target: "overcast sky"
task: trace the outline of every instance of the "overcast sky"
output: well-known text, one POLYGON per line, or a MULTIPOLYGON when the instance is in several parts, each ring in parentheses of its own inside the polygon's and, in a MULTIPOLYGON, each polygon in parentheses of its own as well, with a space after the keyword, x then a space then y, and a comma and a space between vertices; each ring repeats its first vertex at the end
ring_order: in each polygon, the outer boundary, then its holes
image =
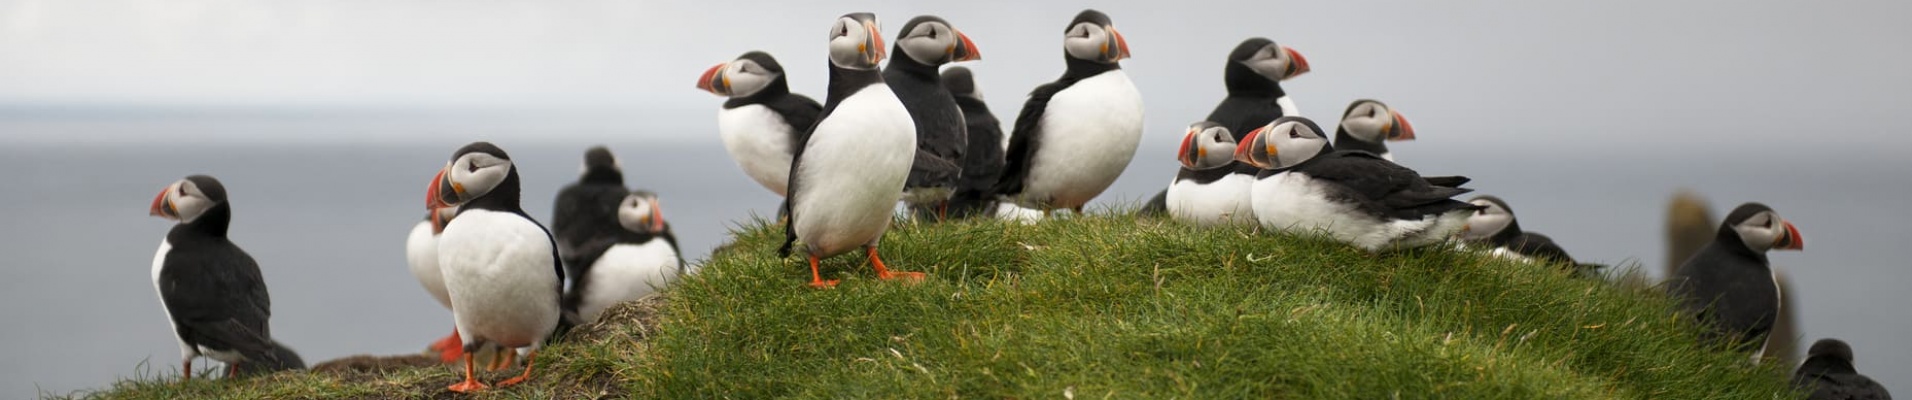
POLYGON ((1225 53, 1244 37, 1265 36, 1303 52, 1315 70, 1287 84, 1306 115, 1332 119, 1353 98, 1379 98, 1412 116, 1424 139, 1444 136, 1494 141, 1663 140, 1692 143, 1749 138, 1857 145, 1912 145, 1911 98, 1912 2, 1599 1, 1595 2, 1476 1, 1190 2, 863 1, 829 3, 793 1, 435 1, 411 0, 0 0, 0 106, 31 109, 48 105, 189 106, 271 105, 296 107, 566 110, 670 119, 669 125, 712 125, 717 99, 692 87, 702 69, 752 49, 768 50, 785 62, 796 91, 820 97, 824 83, 825 32, 835 16, 852 11, 878 12, 888 36, 913 14, 940 14, 977 41, 985 59, 971 64, 997 113, 1010 120, 1028 90, 1061 74, 1060 33, 1073 14, 1087 5, 1108 12, 1129 40, 1135 57, 1124 64, 1145 95, 1151 137, 1179 135, 1179 127, 1205 115, 1222 94, 1220 74, 1225 53))

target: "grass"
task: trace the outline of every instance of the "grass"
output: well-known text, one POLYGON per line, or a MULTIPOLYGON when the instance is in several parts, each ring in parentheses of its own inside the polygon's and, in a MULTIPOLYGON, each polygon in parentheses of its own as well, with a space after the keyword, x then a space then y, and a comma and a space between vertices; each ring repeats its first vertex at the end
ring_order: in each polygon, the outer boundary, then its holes
MULTIPOLYGON (((884 240, 883 255, 894 269, 929 272, 931 279, 915 285, 878 281, 858 253, 825 261, 825 277, 845 279, 834 291, 807 288, 809 273, 800 260, 775 258, 782 229, 757 221, 737 230, 735 243, 670 292, 668 302, 644 304, 662 310, 656 327, 621 317, 548 349, 539 359, 540 376, 527 386, 491 392, 478 398, 948 398, 1680 398, 1794 398, 1777 364, 1749 365, 1742 354, 1697 346, 1697 326, 1669 312, 1672 303, 1654 290, 1572 278, 1562 272, 1443 249, 1375 256, 1322 239, 1231 229, 1204 229, 1125 216, 1094 215, 1028 226, 990 222, 895 226, 884 240)), ((428 367, 359 374, 289 373, 231 382, 131 380, 82 397, 107 399, 202 398, 455 398, 441 388, 459 379, 449 367, 428 367)))

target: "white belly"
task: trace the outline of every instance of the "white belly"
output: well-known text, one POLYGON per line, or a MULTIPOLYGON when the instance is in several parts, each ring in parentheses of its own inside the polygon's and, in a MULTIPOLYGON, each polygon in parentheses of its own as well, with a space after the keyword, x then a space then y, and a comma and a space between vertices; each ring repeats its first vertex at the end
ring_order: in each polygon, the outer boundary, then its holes
POLYGON ((1203 226, 1237 223, 1250 223, 1255 222, 1251 191, 1254 176, 1243 174, 1230 174, 1220 179, 1206 184, 1198 184, 1193 181, 1172 182, 1167 192, 1166 201, 1168 213, 1175 219, 1203 226))
POLYGON ((843 100, 831 114, 821 121, 807 143, 800 168, 800 185, 793 199, 794 229, 803 245, 821 257, 833 256, 877 241, 890 223, 892 207, 899 201, 916 147, 914 124, 906 110, 886 85, 871 85, 843 100))
POLYGON ((552 246, 549 235, 532 221, 515 214, 482 210, 465 210, 445 227, 439 238, 439 263, 452 305, 456 325, 465 343, 493 342, 508 347, 535 347, 541 343, 557 324, 559 316, 558 280, 552 246))
POLYGON ((669 284, 679 275, 678 253, 665 240, 655 239, 643 244, 621 244, 610 247, 589 269, 588 287, 582 292, 584 296, 578 306, 578 314, 586 323, 595 321, 604 310, 616 304, 637 299, 653 293, 669 284))
POLYGON ((1130 163, 1139 144, 1143 123, 1143 104, 1139 92, 1122 70, 1113 70, 1080 81, 1051 98, 1040 122, 1042 144, 1036 149, 1019 203, 1032 207, 1046 200, 1050 208, 1073 208, 1082 206, 1108 188, 1130 163))
POLYGON ((1322 234, 1369 251, 1377 251, 1387 248, 1416 247, 1443 241, 1464 226, 1467 212, 1461 211, 1411 220, 1385 220, 1367 215, 1350 204, 1330 201, 1320 184, 1301 174, 1285 172, 1254 182, 1253 187, 1253 209, 1261 227, 1303 234, 1322 234))
POLYGON ((1285 95, 1276 99, 1277 106, 1282 110, 1282 116, 1301 116, 1298 108, 1292 99, 1285 95))
POLYGON ((1039 210, 1023 207, 1012 202, 1004 201, 998 203, 996 211, 996 217, 1002 220, 1019 222, 1025 225, 1035 224, 1044 218, 1043 212, 1039 210))
POLYGON ((426 291, 436 300, 447 309, 451 308, 450 300, 441 274, 437 256, 437 239, 431 231, 431 223, 427 221, 418 223, 411 231, 407 239, 406 248, 406 257, 410 271, 426 291))
POLYGON ((793 150, 792 135, 793 128, 775 111, 763 105, 749 105, 732 109, 720 109, 718 116, 718 130, 724 145, 729 154, 748 176, 764 187, 780 196, 785 196, 793 150))

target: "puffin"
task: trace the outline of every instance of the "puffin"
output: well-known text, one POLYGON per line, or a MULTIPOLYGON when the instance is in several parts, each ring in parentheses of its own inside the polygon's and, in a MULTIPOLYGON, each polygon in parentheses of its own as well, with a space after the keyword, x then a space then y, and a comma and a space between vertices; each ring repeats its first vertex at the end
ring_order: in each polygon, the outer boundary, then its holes
POLYGON ((882 261, 876 248, 891 219, 892 207, 900 201, 916 148, 913 118, 876 69, 886 54, 875 14, 861 12, 842 15, 831 28, 828 41, 830 78, 824 113, 794 158, 789 182, 790 194, 784 200, 786 241, 777 249, 780 256, 788 257, 799 240, 812 270, 811 287, 834 288, 838 280, 823 280, 818 269, 819 260, 862 247, 880 279, 919 281, 925 276, 919 272, 893 272, 882 261))
POLYGON ((1233 173, 1234 162, 1232 155, 1238 146, 1232 133, 1220 124, 1209 120, 1190 124, 1176 156, 1183 166, 1171 183, 1165 195, 1166 212, 1174 219, 1204 226, 1210 226, 1237 223, 1251 223, 1255 221, 1250 190, 1254 181, 1254 176, 1233 173))
POLYGON ((295 370, 303 370, 307 368, 306 364, 297 352, 277 341, 272 340, 274 358, 239 364, 227 364, 226 369, 227 376, 253 376, 273 373, 278 371, 295 370))
POLYGON ((954 66, 944 70, 941 76, 943 86, 947 89, 962 112, 966 127, 968 145, 963 160, 962 175, 949 203, 949 213, 956 218, 986 216, 997 203, 992 189, 1002 175, 1005 164, 1002 127, 1000 122, 989 109, 975 84, 972 70, 961 66, 954 66))
POLYGON ((571 325, 580 325, 595 322, 604 310, 619 303, 637 299, 653 293, 687 272, 676 240, 664 218, 658 196, 648 191, 634 191, 616 203, 615 221, 621 229, 611 235, 594 238, 579 249, 578 259, 581 266, 572 286, 563 299, 564 316, 571 325))
POLYGON ((1459 235, 1463 240, 1488 246, 1489 254, 1520 261, 1561 264, 1584 276, 1591 274, 1603 265, 1578 263, 1561 247, 1545 234, 1522 230, 1511 209, 1504 200, 1494 196, 1484 195, 1472 198, 1467 201, 1481 208, 1468 217, 1459 235))
POLYGON ((622 230, 615 222, 616 205, 630 192, 625 186, 620 164, 615 156, 605 146, 593 146, 586 151, 578 180, 560 189, 553 204, 554 209, 550 229, 556 239, 557 247, 567 277, 573 279, 582 276, 581 270, 587 265, 580 260, 579 248, 589 241, 597 238, 611 236, 622 230))
POLYGON ((964 113, 942 81, 938 69, 946 63, 979 60, 980 51, 970 38, 939 17, 926 15, 913 18, 904 25, 893 43, 893 52, 903 56, 892 58, 882 72, 883 80, 910 113, 916 132, 916 152, 905 188, 904 200, 916 216, 930 217, 936 220, 946 219, 949 199, 959 184, 968 144, 968 133, 964 113))
POLYGON ((1810 347, 1807 358, 1793 374, 1792 383, 1796 389, 1810 393, 1807 399, 1814 400, 1888 400, 1892 397, 1881 384, 1864 375, 1857 372, 1853 364, 1854 356, 1851 347, 1839 339, 1825 338, 1816 342, 1810 347))
POLYGON ((523 383, 531 376, 538 349, 558 325, 564 275, 552 234, 520 208, 520 178, 515 164, 504 150, 489 142, 475 142, 459 148, 436 175, 426 200, 428 209, 458 207, 457 215, 440 229, 437 255, 465 355, 465 380, 447 388, 464 394, 489 388, 475 379, 474 351, 490 346, 504 346, 506 366, 516 354, 511 349, 521 349, 527 363, 521 375, 496 383, 499 388, 523 383))
MULTIPOLYGON (((440 269, 437 256, 438 247, 437 239, 443 223, 451 220, 458 211, 453 206, 429 210, 423 221, 416 224, 407 237, 406 248, 406 258, 410 271, 424 289, 448 311, 452 308, 449 296, 440 269)), ((451 334, 433 343, 429 348, 431 352, 440 355, 443 362, 454 362, 463 356, 462 345, 455 327, 451 334)))
POLYGON ((1249 133, 1234 152, 1237 160, 1263 169, 1252 186, 1253 208, 1262 228, 1321 234, 1371 252, 1418 247, 1443 242, 1462 229, 1468 216, 1481 207, 1452 198, 1472 190, 1433 184, 1413 170, 1360 151, 1337 151, 1327 140, 1324 132, 1308 118, 1287 116, 1249 133))
POLYGON ((1038 87, 1031 92, 1016 120, 1007 152, 1005 173, 996 186, 996 191, 1019 205, 1049 213, 1056 209, 1070 209, 1080 214, 1085 204, 1108 188, 1132 160, 1140 141, 1143 121, 1143 104, 1138 91, 1118 62, 1131 56, 1126 40, 1115 28, 1107 14, 1091 9, 1079 13, 1064 31, 1065 72, 1058 80, 1038 87))
POLYGON ((774 57, 763 51, 750 51, 733 60, 710 67, 699 78, 696 88, 727 98, 718 112, 718 132, 728 153, 749 178, 780 197, 786 196, 789 170, 794 152, 803 146, 805 135, 821 114, 822 106, 812 98, 790 92, 784 70, 774 57))
POLYGON ((1768 206, 1753 202, 1740 205, 1727 215, 1714 239, 1675 270, 1669 281, 1668 290, 1680 303, 1681 309, 1695 317, 1706 329, 1701 339, 1711 342, 1724 340, 1755 347, 1751 358, 1756 363, 1764 352, 1781 303, 1781 295, 1766 254, 1773 250, 1802 250, 1804 241, 1798 229, 1768 206))
POLYGON ((291 360, 279 360, 280 347, 273 341, 270 330, 271 304, 267 287, 257 262, 227 236, 232 213, 227 191, 216 178, 206 175, 192 175, 167 185, 151 202, 150 215, 177 222, 160 243, 152 265, 152 277, 162 307, 170 321, 181 350, 183 380, 191 380, 193 359, 203 356, 225 363, 229 378, 243 371, 270 372, 292 366, 291 360))
POLYGON ((1395 161, 1385 143, 1389 141, 1409 141, 1415 138, 1414 131, 1403 115, 1378 100, 1362 99, 1352 102, 1344 112, 1340 125, 1336 132, 1333 144, 1337 150, 1369 152, 1385 160, 1395 161))
MULTIPOLYGON (((1261 127, 1282 116, 1300 116, 1299 110, 1280 83, 1311 71, 1306 58, 1292 48, 1280 45, 1267 38, 1253 37, 1240 42, 1229 54, 1224 69, 1224 83, 1228 94, 1205 119, 1218 124, 1232 132, 1237 143, 1250 131, 1261 127)), ((1144 215, 1167 214, 1167 191, 1163 190, 1150 199, 1141 210, 1144 215)), ((1255 166, 1231 162, 1230 168, 1237 174, 1250 178, 1258 175, 1260 169, 1255 166)))

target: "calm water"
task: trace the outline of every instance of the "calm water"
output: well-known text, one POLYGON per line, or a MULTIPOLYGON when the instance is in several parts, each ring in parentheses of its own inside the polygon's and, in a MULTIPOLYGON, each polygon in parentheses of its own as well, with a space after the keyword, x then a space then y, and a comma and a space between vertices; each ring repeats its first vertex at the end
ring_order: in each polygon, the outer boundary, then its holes
MULTIPOLYGON (((170 223, 145 215, 153 195, 165 184, 191 173, 213 173, 229 187, 234 211, 233 239, 260 261, 274 297, 274 333, 313 363, 350 354, 414 353, 450 330, 449 315, 420 290, 404 265, 402 240, 421 215, 421 188, 461 140, 438 145, 352 145, 343 140, 331 144, 215 146, 11 145, 0 149, 0 201, 9 216, 0 225, 0 318, 9 322, 0 332, 0 358, 0 398, 101 387, 117 377, 135 376, 143 362, 167 374, 177 367, 177 347, 151 287, 149 269, 154 250, 170 223)), ((1899 306, 1912 298, 1901 286, 1912 280, 1902 247, 1912 242, 1906 196, 1912 193, 1912 164, 1888 149, 1842 148, 1835 141, 1814 149, 1758 147, 1691 149, 1531 144, 1526 152, 1505 151, 1522 144, 1500 143, 1494 147, 1430 140, 1395 147, 1401 162, 1431 174, 1461 174, 1476 178, 1473 187, 1508 199, 1527 228, 1552 235, 1583 261, 1640 262, 1657 272, 1661 267, 1664 199, 1677 187, 1698 188, 1714 202, 1716 216, 1745 199, 1767 202, 1797 224, 1808 239, 1808 251, 1774 256, 1792 276, 1807 341, 1828 336, 1844 338, 1858 348, 1860 369, 1902 393, 1912 393, 1912 321, 1899 306)), ((621 156, 629 184, 658 191, 690 259, 702 258, 738 220, 773 213, 777 199, 741 175, 712 136, 656 145, 634 140, 606 142, 621 156)), ((500 138, 522 171, 527 211, 545 220, 554 190, 575 177, 584 143, 500 138)), ((1139 201, 1160 189, 1174 170, 1169 153, 1177 132, 1151 132, 1136 163, 1100 202, 1139 201)), ((139 132, 131 125, 98 129, 139 132)))

